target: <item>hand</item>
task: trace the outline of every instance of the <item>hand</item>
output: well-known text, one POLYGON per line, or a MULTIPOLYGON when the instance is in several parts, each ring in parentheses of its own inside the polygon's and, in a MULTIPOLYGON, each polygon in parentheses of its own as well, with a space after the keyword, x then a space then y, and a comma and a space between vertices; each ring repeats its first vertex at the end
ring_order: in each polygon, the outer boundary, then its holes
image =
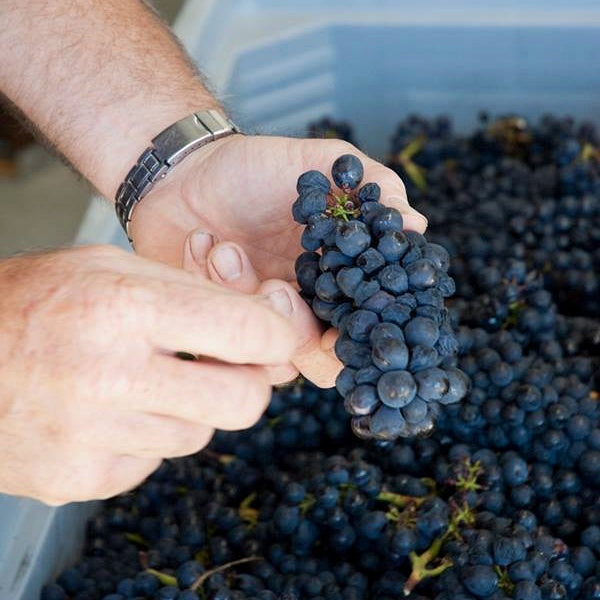
POLYGON ((207 444, 215 428, 236 429, 250 426, 260 417, 270 397, 270 385, 294 375, 289 363, 297 342, 293 328, 276 310, 281 304, 281 290, 273 289, 271 296, 253 296, 230 291, 197 276, 108 247, 89 247, 8 259, 0 263, 0 353, 0 491, 39 499, 50 504, 110 497, 135 486, 158 466, 162 458, 192 454, 207 444), (179 350, 203 356, 199 361, 182 361, 174 355, 179 350))
MULTIPOLYGON (((366 156, 346 142, 338 140, 313 140, 258 136, 252 137, 235 135, 210 144, 195 152, 171 172, 141 203, 134 212, 131 229, 136 249, 140 254, 177 266, 183 266, 185 251, 200 254, 202 247, 203 232, 211 234, 214 241, 234 241, 247 258, 220 265, 209 260, 213 280, 229 285, 238 277, 240 264, 253 266, 257 283, 272 278, 294 283, 294 262, 301 250, 300 243, 301 227, 292 221, 291 206, 297 195, 295 187, 298 176, 309 169, 317 169, 328 175, 333 161, 343 153, 355 153, 362 161, 365 168, 364 182, 375 181, 382 187, 382 201, 399 209, 404 215, 406 228, 423 232, 426 226, 426 219, 409 206, 403 184, 394 172, 366 156), (188 234, 198 231, 199 238, 188 234)), ((294 359, 296 366, 318 385, 332 386, 341 366, 332 353, 335 337, 330 333, 322 339, 312 314, 313 323, 294 359)), ((293 301, 294 311, 303 305, 297 294, 293 301)), ((297 321, 307 323, 306 315, 302 314, 297 321)), ((254 293, 257 286, 244 287, 254 293)))

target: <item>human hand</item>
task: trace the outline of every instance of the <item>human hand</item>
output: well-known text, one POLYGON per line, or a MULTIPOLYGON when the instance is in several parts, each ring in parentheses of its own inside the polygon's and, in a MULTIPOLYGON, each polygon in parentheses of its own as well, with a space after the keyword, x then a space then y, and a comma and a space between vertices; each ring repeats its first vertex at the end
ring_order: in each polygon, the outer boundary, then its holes
POLYGON ((293 328, 274 308, 280 306, 280 290, 272 288, 272 296, 253 296, 227 290, 193 274, 132 255, 110 247, 88 247, 7 259, 0 263, 0 354, 0 492, 31 497, 53 504, 109 497, 135 486, 158 466, 162 458, 192 454, 207 444, 215 428, 234 429, 248 427, 259 418, 270 398, 270 385, 294 376, 289 362, 297 342, 293 328), (180 350, 204 357, 198 361, 182 361, 174 355, 180 350))
MULTIPOLYGON (((207 242, 206 233, 212 234, 212 241, 233 241, 239 254, 217 263, 217 252, 211 252, 207 267, 213 280, 244 291, 255 292, 261 281, 274 279, 295 283, 294 262, 301 250, 300 243, 301 227, 291 218, 291 205, 297 196, 295 188, 297 177, 306 170, 317 169, 329 175, 332 163, 340 154, 353 153, 360 158, 365 168, 364 182, 375 181, 382 187, 382 202, 402 211, 406 228, 424 232, 426 219, 409 206, 403 184, 394 172, 366 156, 345 141, 234 135, 208 145, 192 154, 183 162, 141 202, 134 212, 130 228, 136 249, 140 254, 176 266, 183 266, 185 253, 200 255, 207 242), (253 268, 253 275, 239 283, 240 266, 253 268), (198 231, 198 236, 188 235, 198 231)), ((293 362, 309 379, 322 386, 332 386, 341 367, 333 353, 335 334, 330 331, 322 338, 315 317, 306 315, 301 298, 292 292, 294 311, 301 310, 302 314, 293 318, 306 326, 303 341, 293 362)))

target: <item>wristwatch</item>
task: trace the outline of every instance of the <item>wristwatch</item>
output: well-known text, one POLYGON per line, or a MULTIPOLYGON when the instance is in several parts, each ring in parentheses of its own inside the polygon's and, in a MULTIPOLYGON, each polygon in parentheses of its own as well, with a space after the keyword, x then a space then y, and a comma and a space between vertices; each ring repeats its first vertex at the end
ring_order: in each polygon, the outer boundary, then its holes
POLYGON ((130 242, 129 225, 134 208, 153 187, 158 180, 163 179, 172 168, 195 150, 215 140, 240 132, 237 126, 219 111, 213 109, 193 114, 171 125, 156 136, 149 147, 143 152, 118 189, 115 200, 115 207, 118 218, 125 231, 130 242))

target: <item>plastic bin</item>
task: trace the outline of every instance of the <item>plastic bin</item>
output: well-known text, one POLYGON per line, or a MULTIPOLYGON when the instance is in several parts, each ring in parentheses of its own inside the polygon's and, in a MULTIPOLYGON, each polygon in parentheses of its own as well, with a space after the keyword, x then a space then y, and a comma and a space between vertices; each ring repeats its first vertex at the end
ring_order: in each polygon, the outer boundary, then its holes
MULTIPOLYGON (((382 156, 396 122, 407 113, 449 114, 459 130, 471 127, 480 108, 495 113, 517 112, 533 119, 548 111, 596 120, 600 119, 600 7, 595 0, 506 0, 502 2, 427 0, 417 3, 389 0, 211 0, 188 0, 176 21, 175 30, 243 129, 275 134, 302 134, 308 121, 326 115, 351 120, 359 143, 374 156, 382 156)), ((76 558, 86 516, 94 510, 94 505, 73 505, 53 510, 25 500, 0 498, 0 600, 36 600, 41 584, 76 558)), ((87 213, 75 243, 108 243, 129 247, 109 204, 96 197, 87 213)))

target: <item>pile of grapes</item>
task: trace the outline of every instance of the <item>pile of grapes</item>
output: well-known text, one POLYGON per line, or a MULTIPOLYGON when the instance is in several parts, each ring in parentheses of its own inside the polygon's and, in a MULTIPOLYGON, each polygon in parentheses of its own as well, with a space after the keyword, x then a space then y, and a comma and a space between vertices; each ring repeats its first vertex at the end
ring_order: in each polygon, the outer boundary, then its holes
MULTIPOLYGON (((398 125, 387 162, 406 182, 412 203, 430 218, 427 239, 402 230, 396 216, 381 205, 370 216, 360 207, 377 202, 377 189, 354 179, 334 179, 342 202, 313 198, 296 203, 293 215, 308 225, 303 240, 307 254, 298 261, 298 279, 319 317, 343 330, 337 350, 347 366, 338 380, 339 393, 300 382, 275 390, 268 411, 253 429, 236 433, 219 433, 208 449, 190 458, 168 461, 135 492, 108 501, 90 523, 83 557, 43 590, 41 600, 394 600, 405 597, 414 600, 600 600, 600 383, 595 376, 600 365, 600 161, 598 134, 591 125, 546 116, 533 126, 514 116, 493 120, 483 116, 478 130, 465 138, 454 134, 448 120, 410 117, 398 125), (387 373, 406 373, 416 382, 413 396, 399 398, 377 382, 387 373), (335 237, 347 228, 368 233, 370 242, 359 252, 344 245, 355 235, 335 237), (432 397, 421 382, 423 370, 430 370, 445 383, 432 397), (435 266, 426 287, 411 265, 424 260, 435 266), (400 265, 408 278, 398 287, 383 271, 400 265), (437 329, 429 338, 431 325, 407 326, 416 318, 432 320, 437 329), (401 256, 387 255, 397 242, 408 247, 401 256), (342 223, 333 234, 327 229, 334 212, 342 223), (461 401, 439 402, 452 388, 461 401), (426 405, 407 410, 418 396, 426 405), (403 262, 408 248, 418 256, 403 262)), ((299 182, 300 197, 308 181, 330 194, 330 181, 313 173, 299 182)), ((330 120, 312 128, 332 136, 337 125, 330 120)), ((346 157, 337 174, 350 174, 357 165, 346 157)), ((346 123, 339 136, 352 135, 346 123)))

